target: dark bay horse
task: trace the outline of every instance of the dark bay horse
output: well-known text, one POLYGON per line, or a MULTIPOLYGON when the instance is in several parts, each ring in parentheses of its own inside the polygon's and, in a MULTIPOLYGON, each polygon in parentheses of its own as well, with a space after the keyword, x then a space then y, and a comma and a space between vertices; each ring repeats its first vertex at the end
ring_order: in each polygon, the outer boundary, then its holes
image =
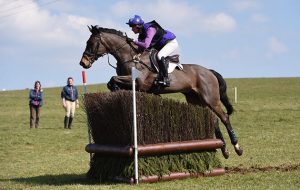
MULTIPOLYGON (((226 92, 226 83, 222 76, 215 71, 207 69, 199 65, 189 64, 183 64, 183 70, 176 69, 169 75, 171 82, 170 87, 161 87, 154 84, 157 74, 151 67, 149 56, 150 55, 149 51, 139 52, 136 45, 128 41, 126 36, 121 32, 114 29, 103 28, 96 26, 89 27, 91 35, 87 42, 86 48, 80 61, 80 65, 85 68, 90 68, 95 61, 106 54, 110 54, 114 56, 117 61, 117 76, 112 77, 108 84, 108 88, 112 91, 120 89, 131 89, 132 82, 131 71, 131 67, 136 67, 140 72, 140 74, 136 81, 136 90, 157 94, 174 93, 180 92, 180 93, 184 94, 188 103, 205 107, 209 107, 220 119, 225 126, 235 150, 238 155, 242 155, 243 151, 241 147, 238 145, 238 141, 230 122, 229 115, 233 113, 233 108, 229 101, 226 92), (222 110, 221 103, 225 106, 227 113, 222 110)), ((221 149, 224 157, 228 158, 229 154, 221 131, 218 126, 215 130, 216 139, 217 138, 221 139, 224 143, 224 145, 221 149)))

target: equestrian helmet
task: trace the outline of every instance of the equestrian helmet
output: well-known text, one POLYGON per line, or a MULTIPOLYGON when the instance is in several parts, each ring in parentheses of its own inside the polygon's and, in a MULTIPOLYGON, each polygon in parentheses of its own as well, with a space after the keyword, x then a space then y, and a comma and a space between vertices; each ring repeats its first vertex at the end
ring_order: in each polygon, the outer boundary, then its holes
POLYGON ((144 23, 143 19, 138 15, 134 15, 134 17, 129 19, 129 20, 126 24, 130 25, 128 26, 139 25, 143 25, 144 23))

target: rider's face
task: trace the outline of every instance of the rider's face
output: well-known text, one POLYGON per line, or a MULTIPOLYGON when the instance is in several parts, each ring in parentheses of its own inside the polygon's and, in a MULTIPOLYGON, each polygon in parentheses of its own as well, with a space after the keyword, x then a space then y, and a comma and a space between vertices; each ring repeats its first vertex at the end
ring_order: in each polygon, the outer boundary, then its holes
POLYGON ((132 25, 131 27, 133 32, 136 34, 140 32, 140 28, 138 27, 136 26, 138 25, 132 25))

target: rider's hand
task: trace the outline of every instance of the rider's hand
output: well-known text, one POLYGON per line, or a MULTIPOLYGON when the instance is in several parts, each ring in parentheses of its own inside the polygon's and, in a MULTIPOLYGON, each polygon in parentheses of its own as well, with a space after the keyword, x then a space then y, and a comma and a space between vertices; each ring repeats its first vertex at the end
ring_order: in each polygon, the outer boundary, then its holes
POLYGON ((132 38, 128 38, 127 36, 126 41, 128 43, 132 43, 134 40, 132 38))

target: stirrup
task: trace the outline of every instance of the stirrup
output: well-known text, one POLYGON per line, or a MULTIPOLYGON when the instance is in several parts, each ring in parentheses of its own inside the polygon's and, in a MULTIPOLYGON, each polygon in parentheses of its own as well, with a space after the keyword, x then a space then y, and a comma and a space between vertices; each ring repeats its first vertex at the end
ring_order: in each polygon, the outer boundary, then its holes
POLYGON ((168 78, 164 77, 163 79, 156 79, 156 84, 167 87, 170 87, 170 82, 168 78))
POLYGON ((170 79, 167 77, 164 78, 164 84, 165 82, 164 86, 169 87, 170 87, 170 79))

